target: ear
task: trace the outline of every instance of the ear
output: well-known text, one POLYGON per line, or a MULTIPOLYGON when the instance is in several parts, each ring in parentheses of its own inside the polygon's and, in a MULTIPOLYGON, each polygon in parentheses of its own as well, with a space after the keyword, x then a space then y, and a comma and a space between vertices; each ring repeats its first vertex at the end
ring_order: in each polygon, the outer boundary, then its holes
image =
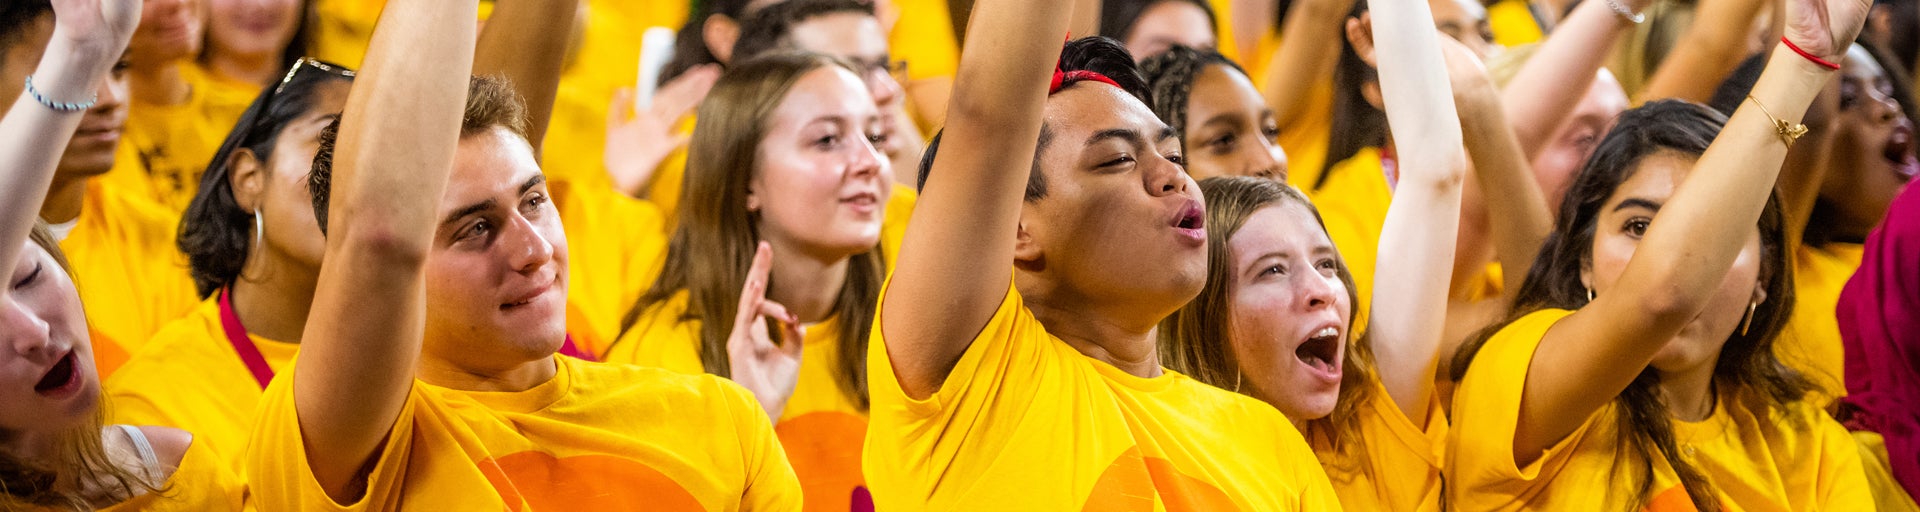
POLYGON ((748 180, 745 198, 745 207, 748 213, 756 213, 760 211, 763 206, 757 192, 761 187, 759 176, 757 172, 755 175, 748 180))
POLYGON ((1044 260, 1044 254, 1029 228, 1029 224, 1023 219, 1018 225, 1016 234, 1015 257, 1015 267, 1031 270, 1038 270, 1044 260))
POLYGON ((237 205, 245 211, 252 212, 260 208, 260 198, 264 192, 267 179, 267 170, 250 149, 241 148, 235 151, 228 160, 227 167, 228 174, 227 179, 237 205))
POLYGON ((1749 302, 1756 304, 1764 304, 1768 298, 1768 294, 1765 288, 1765 281, 1757 282, 1754 288, 1752 297, 1749 302))
POLYGON ((715 14, 708 17, 704 22, 702 28, 702 38, 710 53, 720 62, 724 64, 730 62, 733 48, 740 35, 740 27, 738 22, 729 16, 719 14, 715 14))
POLYGON ((1590 256, 1582 256, 1580 264, 1579 278, 1584 288, 1590 291, 1594 289, 1594 281, 1590 256))
POLYGON ((1355 52, 1368 66, 1377 68, 1377 62, 1375 58, 1375 47, 1372 33, 1370 12, 1363 12, 1358 17, 1346 19, 1345 35, 1349 44, 1354 48, 1355 52))

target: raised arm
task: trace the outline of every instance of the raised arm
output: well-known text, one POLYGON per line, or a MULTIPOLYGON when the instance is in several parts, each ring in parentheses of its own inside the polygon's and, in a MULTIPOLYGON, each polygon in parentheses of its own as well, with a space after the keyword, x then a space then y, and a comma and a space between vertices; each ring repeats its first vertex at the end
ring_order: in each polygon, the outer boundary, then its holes
MULTIPOLYGON (((1583 423, 1591 413, 1611 400, 1646 368, 1653 356, 1701 312, 1750 236, 1773 188, 1788 148, 1762 107, 1789 123, 1797 123, 1820 89, 1835 74, 1785 48, 1776 48, 1748 101, 1743 102, 1649 226, 1619 278, 1594 300, 1550 328, 1535 351, 1526 380, 1514 443, 1516 462, 1524 465, 1583 423)), ((1791 0, 1788 5, 1787 38, 1815 55, 1837 60, 1860 29, 1870 3, 1866 0, 1791 0)))
POLYGON ((334 152, 326 250, 293 384, 294 400, 312 474, 328 494, 342 503, 355 500, 353 483, 382 444, 400 413, 413 382, 423 336, 425 316, 424 265, 434 233, 437 209, 451 172, 472 66, 478 0, 395 0, 387 3, 342 117, 334 152))
POLYGON ((903 240, 898 264, 881 308, 880 325, 894 372, 908 396, 924 397, 936 390, 1009 291, 1019 213, 1042 122, 1048 83, 1060 52, 1061 38, 1067 29, 1070 2, 1014 0, 981 0, 976 4, 955 82, 942 141, 903 240))
MULTIPOLYGON (((1620 36, 1634 25, 1627 17, 1612 10, 1606 1, 1581 2, 1556 28, 1506 86, 1501 100, 1505 103, 1506 118, 1527 158, 1531 159, 1547 146, 1549 139, 1568 119, 1583 97, 1620 36)), ((1644 11, 1651 0, 1624 0, 1619 3, 1633 12, 1644 11)))
POLYGON ((1462 134, 1436 29, 1426 0, 1375 0, 1372 19, 1375 49, 1386 115, 1403 163, 1402 173, 1382 228, 1370 326, 1382 382, 1400 409, 1410 417, 1423 417, 1432 395, 1435 368, 1443 328, 1458 228, 1465 168, 1462 134))
POLYGON ((1290 7, 1281 33, 1283 38, 1269 65, 1263 95, 1283 128, 1306 112, 1313 88, 1332 79, 1344 39, 1345 17, 1353 7, 1355 0, 1296 0, 1290 7))
MULTIPOLYGON (((1484 231, 1503 269, 1503 290, 1518 290, 1539 248, 1552 229, 1552 216, 1515 129, 1510 125, 1512 109, 1503 109, 1503 98, 1479 63, 1465 47, 1454 41, 1443 41, 1453 80, 1455 102, 1460 110, 1462 128, 1467 151, 1474 165, 1473 181, 1479 188, 1479 208, 1484 210, 1485 225, 1461 228, 1484 231)), ((1467 263, 1470 268, 1462 269, 1462 262, 1456 260, 1456 283, 1462 282, 1457 275, 1470 270, 1476 276, 1484 272, 1486 262, 1483 256, 1467 263)))
MULTIPOLYGON (((0 271, 11 272, 35 223, 61 156, 84 116, 84 108, 58 112, 23 92, 0 119, 0 191, 6 191, 6 199, 0 202, 0 271)), ((54 0, 55 28, 45 53, 31 76, 32 88, 47 100, 59 103, 87 103, 128 44, 140 16, 141 6, 139 0, 54 0)))
POLYGON ((1692 22, 1654 73, 1638 96, 1641 102, 1662 99, 1682 99, 1699 103, 1708 102, 1714 90, 1747 54, 1747 37, 1751 35, 1754 20, 1768 0, 1702 0, 1696 7, 1692 22))
POLYGON ((480 34, 475 52, 473 74, 503 76, 511 82, 515 91, 524 100, 527 111, 527 136, 538 157, 551 117, 567 49, 579 6, 578 0, 509 0, 497 2, 492 16, 480 34))

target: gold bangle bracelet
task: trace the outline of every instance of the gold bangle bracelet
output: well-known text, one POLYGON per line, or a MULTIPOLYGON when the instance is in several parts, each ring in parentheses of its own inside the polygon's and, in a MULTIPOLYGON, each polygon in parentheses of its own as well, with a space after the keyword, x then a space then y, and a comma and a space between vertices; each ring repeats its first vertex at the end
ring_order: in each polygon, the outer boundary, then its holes
POLYGON ((1750 94, 1746 98, 1756 105, 1772 122, 1778 135, 1789 150, 1798 139, 1808 133, 1809 129, 1806 125, 1799 123, 1790 123, 1773 115, 1758 99, 1750 94))

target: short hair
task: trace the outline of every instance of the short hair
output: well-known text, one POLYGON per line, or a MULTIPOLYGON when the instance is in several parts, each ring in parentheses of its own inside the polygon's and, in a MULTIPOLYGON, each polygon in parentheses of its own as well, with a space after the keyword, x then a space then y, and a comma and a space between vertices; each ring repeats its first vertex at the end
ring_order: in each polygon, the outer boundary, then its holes
MULTIPOLYGON (((526 124, 526 107, 507 79, 493 76, 477 76, 471 78, 460 132, 462 138, 474 136, 495 128, 505 128, 523 139, 527 139, 526 124)), ((319 147, 308 178, 308 186, 320 231, 324 236, 328 231, 328 213, 334 152, 341 120, 337 118, 320 133, 319 147)))
POLYGON ((1099 30, 1101 35, 1124 40, 1147 10, 1153 6, 1165 2, 1181 2, 1196 6, 1204 12, 1208 20, 1210 31, 1217 36, 1219 31, 1219 24, 1217 16, 1207 1, 1197 0, 1103 0, 1101 8, 1101 16, 1099 30))
MULTIPOLYGON (((1097 36, 1069 41, 1063 49, 1059 62, 1059 71, 1090 71, 1108 77, 1125 92, 1146 105, 1153 104, 1151 92, 1145 79, 1140 73, 1131 55, 1120 42, 1112 38, 1097 36)), ((1052 139, 1052 130, 1043 123, 1037 142, 1024 199, 1031 202, 1046 196, 1047 184, 1040 167, 1040 156, 1052 139)), ((918 174, 917 187, 924 188, 942 139, 943 131, 936 133, 923 152, 918 174)), ((1083 77, 1073 77, 1063 81, 1058 90, 1063 90, 1088 79, 1083 77)))
POLYGON ((732 59, 738 63, 773 50, 781 49, 791 45, 792 30, 796 26, 817 17, 835 14, 849 13, 875 17, 876 13, 873 4, 857 0, 788 0, 767 7, 751 14, 741 23, 741 33, 733 48, 732 59))
POLYGON ((29 28, 44 17, 52 17, 53 11, 49 0, 8 0, 0 3, 0 59, 4 58, 5 51, 22 42, 29 28))

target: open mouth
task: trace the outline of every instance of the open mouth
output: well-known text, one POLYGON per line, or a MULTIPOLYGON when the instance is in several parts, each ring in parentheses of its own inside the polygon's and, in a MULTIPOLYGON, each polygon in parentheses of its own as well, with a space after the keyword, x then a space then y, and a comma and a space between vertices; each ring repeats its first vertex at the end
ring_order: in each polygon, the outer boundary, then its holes
POLYGON ((1295 354, 1298 359, 1308 366, 1322 372, 1335 373, 1339 371, 1340 365, 1338 360, 1340 349, 1339 330, 1333 327, 1325 327, 1313 333, 1296 349, 1295 354))
POLYGON ((69 389, 77 382, 77 375, 75 357, 73 351, 68 351, 43 377, 34 387, 35 392, 43 394, 50 394, 69 389))
POLYGON ((1904 181, 1908 181, 1914 178, 1916 174, 1920 174, 1920 160, 1915 157, 1913 142, 1913 129, 1902 122, 1901 126, 1896 127, 1883 149, 1882 157, 1892 164, 1895 173, 1904 181))
POLYGON ((1175 219, 1172 226, 1178 229, 1195 230, 1204 229, 1204 212, 1198 205, 1190 203, 1182 209, 1180 213, 1175 219))

